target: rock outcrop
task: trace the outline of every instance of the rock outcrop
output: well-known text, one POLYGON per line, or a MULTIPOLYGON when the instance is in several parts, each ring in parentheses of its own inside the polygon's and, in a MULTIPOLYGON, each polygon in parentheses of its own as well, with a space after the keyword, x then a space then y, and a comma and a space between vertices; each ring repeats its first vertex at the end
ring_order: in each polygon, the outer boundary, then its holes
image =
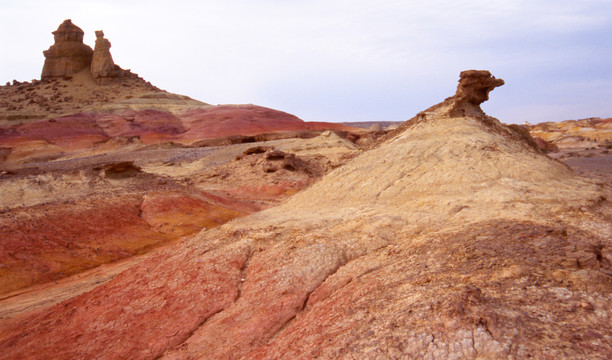
POLYGON ((84 31, 72 23, 70 19, 67 19, 53 32, 55 43, 47 50, 43 52, 46 58, 41 76, 42 80, 47 80, 62 77, 70 77, 84 69, 89 68, 92 76, 97 83, 101 85, 109 84, 122 77, 136 76, 128 70, 123 70, 114 63, 110 50, 111 44, 109 40, 105 38, 102 30, 96 31, 96 40, 94 50, 83 42, 84 31))
POLYGON ((552 143, 538 137, 533 137, 534 142, 535 142, 539 149, 546 153, 557 152, 559 151, 559 147, 556 145, 552 143))
POLYGON ((92 76, 97 83, 102 85, 111 82, 115 79, 121 76, 126 72, 114 63, 110 50, 111 44, 109 40, 105 38, 102 30, 100 30, 95 32, 96 36, 95 49, 94 47, 93 58, 91 64, 91 72, 92 76))
POLYGON ((66 19, 53 33, 55 42, 48 50, 44 51, 45 61, 42 72, 41 79, 45 80, 59 77, 70 76, 90 66, 93 55, 93 50, 88 46, 83 43, 84 31, 72 23, 70 19, 66 19))
POLYGON ((482 114, 482 110, 478 106, 489 99, 489 92, 495 88, 504 85, 504 80, 495 78, 489 71, 483 70, 469 70, 460 72, 460 78, 458 87, 455 95, 451 98, 455 104, 451 111, 456 115, 467 115, 474 111, 477 114, 482 114))

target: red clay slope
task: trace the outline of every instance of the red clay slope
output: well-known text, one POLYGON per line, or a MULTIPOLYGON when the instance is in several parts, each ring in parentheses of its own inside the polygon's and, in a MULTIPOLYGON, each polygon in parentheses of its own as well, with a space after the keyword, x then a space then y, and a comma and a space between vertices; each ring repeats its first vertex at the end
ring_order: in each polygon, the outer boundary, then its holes
POLYGON ((279 111, 254 105, 220 105, 215 107, 194 109, 181 114, 180 116, 188 130, 178 137, 182 139, 216 138, 237 135, 242 135, 246 136, 259 134, 289 131, 316 130, 326 129, 333 130, 355 130, 351 127, 340 124, 320 122, 305 122, 293 115, 279 111))
MULTIPOLYGON (((195 109, 177 114, 155 110, 126 111, 118 113, 79 113, 52 119, 0 128, 0 148, 7 148, 18 154, 15 150, 35 146, 55 146, 55 152, 92 148, 97 144, 116 137, 139 137, 143 143, 148 144, 171 141, 189 143, 199 140, 240 135, 254 135, 290 131, 313 130, 355 130, 347 125, 319 122, 305 122, 295 116, 280 111, 253 105, 220 105, 195 109)), ((18 160, 16 155, 8 157, 9 161, 18 160)))
POLYGON ((60 279, 100 265, 146 252, 152 248, 200 231, 204 227, 210 229, 238 217, 244 216, 259 209, 247 208, 242 203, 203 192, 197 193, 158 190, 149 192, 144 195, 130 193, 126 190, 124 195, 107 194, 107 198, 102 197, 85 199, 71 203, 53 203, 15 209, 0 214, 0 288, 0 294, 20 290, 32 285, 60 279))

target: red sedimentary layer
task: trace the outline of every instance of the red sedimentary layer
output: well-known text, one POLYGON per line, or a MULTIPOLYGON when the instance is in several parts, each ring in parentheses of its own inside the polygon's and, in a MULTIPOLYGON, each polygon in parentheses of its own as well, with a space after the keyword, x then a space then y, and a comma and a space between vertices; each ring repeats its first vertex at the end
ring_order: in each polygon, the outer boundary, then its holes
POLYGON ((325 129, 336 130, 350 130, 354 128, 340 124, 320 122, 305 122, 293 115, 284 112, 253 105, 222 105, 214 107, 195 109, 182 114, 181 118, 189 130, 180 135, 180 139, 191 139, 224 137, 236 135, 253 135, 276 132, 325 129))
POLYGON ((219 138, 240 135, 246 136, 278 132, 328 129, 337 130, 355 130, 347 125, 321 122, 305 122, 294 116, 284 112, 253 105, 221 105, 195 109, 176 115, 164 111, 152 110, 128 111, 120 113, 79 113, 52 119, 0 128, 0 146, 15 150, 25 146, 32 146, 32 141, 39 140, 58 147, 57 151, 71 151, 93 147, 97 144, 116 137, 139 137, 142 143, 149 144, 172 141, 189 143, 201 139, 219 138))
POLYGON ((117 198, 80 200, 75 203, 56 203, 40 205, 13 211, 0 216, 0 261, 3 265, 0 269, 0 293, 5 293, 39 283, 56 280, 102 264, 139 254, 151 248, 199 231, 204 227, 213 228, 235 218, 251 213, 256 210, 236 201, 209 194, 190 194, 179 192, 158 191, 142 196, 126 194, 117 198))

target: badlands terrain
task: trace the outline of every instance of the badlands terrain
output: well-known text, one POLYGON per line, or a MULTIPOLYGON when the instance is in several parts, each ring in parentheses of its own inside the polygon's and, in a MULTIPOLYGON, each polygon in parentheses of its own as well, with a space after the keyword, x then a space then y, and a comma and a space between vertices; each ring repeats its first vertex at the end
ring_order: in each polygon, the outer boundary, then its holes
POLYGON ((41 80, 23 83, 13 81, 0 89, 0 359, 119 359, 382 359, 409 358, 450 359, 469 358, 608 359, 612 357, 612 226, 611 119, 595 119, 510 127, 483 113, 479 106, 494 88, 505 84, 487 71, 462 71, 456 94, 398 126, 305 122, 290 114, 254 105, 212 105, 164 91, 112 63, 110 44, 99 31, 94 50, 82 43, 82 30, 67 20, 54 33, 55 43, 47 52, 41 80))

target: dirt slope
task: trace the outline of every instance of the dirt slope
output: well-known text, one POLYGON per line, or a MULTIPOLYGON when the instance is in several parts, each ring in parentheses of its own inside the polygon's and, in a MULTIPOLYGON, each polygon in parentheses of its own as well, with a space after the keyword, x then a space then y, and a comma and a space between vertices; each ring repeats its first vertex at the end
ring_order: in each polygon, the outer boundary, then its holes
MULTIPOLYGON (((0 240, 0 295, 5 299, 23 298, 35 286, 46 285, 47 298, 58 292, 52 284, 101 265, 136 256, 198 232, 275 205, 354 156, 358 151, 355 144, 324 129, 338 129, 345 138, 352 128, 339 124, 307 123, 290 114, 254 105, 211 105, 159 89, 131 72, 114 65, 108 49, 110 44, 99 31, 93 61, 89 47, 80 42, 84 33, 67 19, 54 34, 55 44, 45 54, 46 59, 41 80, 8 83, 0 88, 0 240), (72 61, 78 49, 89 49, 89 58, 72 61), (248 151, 261 146, 263 151, 248 151)), ((62 291, 62 297, 69 297, 70 291, 62 291)), ((0 301, 1 314, 7 302, 0 301)))
POLYGON ((310 184, 332 168, 345 162, 357 152, 355 145, 331 133, 309 139, 290 139, 267 142, 258 148, 258 143, 212 148, 176 148, 133 151, 128 148, 111 154, 57 161, 14 165, 11 170, 0 174, 0 261, 0 294, 21 290, 33 284, 57 280, 99 265, 139 254, 197 232, 203 228, 210 229, 231 220, 274 205, 310 184))
POLYGON ((141 263, 94 290, 23 319, 0 336, 3 358, 52 357, 201 359, 418 358, 581 358, 606 359, 612 357, 612 285, 612 224, 609 189, 601 183, 579 177, 571 169, 539 152, 525 135, 483 114, 478 105, 488 98, 488 92, 501 83, 487 72, 464 72, 456 95, 419 115, 375 147, 278 206, 200 234, 141 263))

